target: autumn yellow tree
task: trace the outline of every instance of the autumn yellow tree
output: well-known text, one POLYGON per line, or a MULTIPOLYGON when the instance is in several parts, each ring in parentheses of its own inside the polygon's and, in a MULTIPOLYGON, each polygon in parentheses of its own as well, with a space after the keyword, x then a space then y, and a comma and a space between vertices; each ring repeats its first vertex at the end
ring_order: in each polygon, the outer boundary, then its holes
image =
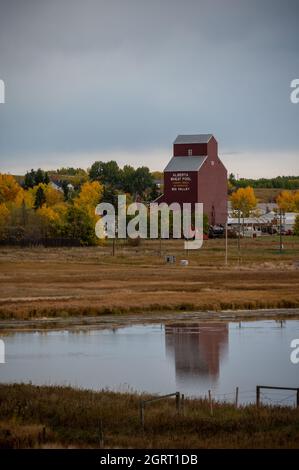
POLYGON ((97 205, 101 200, 103 193, 103 188, 102 184, 97 181, 87 182, 82 185, 81 190, 78 196, 74 200, 74 207, 79 208, 86 210, 90 216, 95 217, 95 209, 97 205))
POLYGON ((13 209, 14 217, 15 221, 21 221, 22 225, 26 225, 31 231, 35 225, 36 232, 42 235, 53 236, 60 236, 63 230, 67 209, 67 203, 65 203, 63 193, 54 188, 49 184, 41 183, 25 191, 22 189, 16 198, 13 209), (45 200, 39 205, 36 206, 36 194, 41 190, 45 200))
POLYGON ((12 175, 4 174, 0 174, 0 203, 6 203, 13 202, 15 199, 17 195, 21 190, 22 189, 15 179, 12 175))
POLYGON ((80 193, 73 201, 73 203, 70 207, 67 214, 67 224, 68 230, 74 238, 79 238, 82 244, 97 244, 101 243, 95 234, 95 227, 96 223, 99 218, 95 213, 95 209, 97 205, 101 200, 103 195, 103 185, 97 181, 92 182, 87 182, 82 185, 80 193))
POLYGON ((26 209, 32 209, 34 205, 34 198, 32 193, 28 191, 21 188, 16 197, 14 202, 16 207, 19 208, 25 205, 26 209))
POLYGON ((51 207, 49 207, 44 204, 42 207, 36 210, 36 216, 38 217, 40 224, 40 226, 45 235, 50 236, 56 236, 58 227, 61 221, 60 220, 59 214, 51 207))
POLYGON ((258 201, 255 195, 253 188, 249 186, 245 188, 240 188, 232 194, 230 198, 232 205, 233 210, 236 211, 240 210, 242 217, 248 217, 251 211, 255 209, 258 201))
POLYGON ((12 218, 11 216, 15 206, 15 202, 22 190, 21 186, 20 186, 12 175, 4 174, 0 174, 0 226, 1 238, 5 232, 5 229, 11 224, 12 218))
POLYGON ((277 203, 280 209, 286 212, 299 212, 299 191, 292 191, 284 190, 278 195, 277 199, 277 203))
POLYGON ((22 230, 29 237, 38 237, 43 236, 79 238, 85 244, 91 244, 99 242, 95 235, 95 225, 98 219, 94 212, 97 205, 101 200, 103 195, 103 187, 101 183, 97 182, 85 182, 82 186, 79 195, 71 201, 64 201, 64 194, 51 186, 51 184, 41 183, 27 190, 22 188, 12 175, 0 174, 0 228, 1 236, 9 234, 10 227, 14 230, 17 228, 22 230))
POLYGON ((62 202, 63 202, 64 198, 63 193, 57 190, 50 185, 50 184, 41 183, 28 190, 28 191, 31 195, 34 201, 35 200, 36 194, 39 188, 41 188, 42 189, 45 196, 45 204, 49 207, 51 207, 62 202))
POLYGON ((0 235, 2 236, 5 229, 9 221, 10 215, 10 213, 8 209, 4 203, 0 203, 0 235))

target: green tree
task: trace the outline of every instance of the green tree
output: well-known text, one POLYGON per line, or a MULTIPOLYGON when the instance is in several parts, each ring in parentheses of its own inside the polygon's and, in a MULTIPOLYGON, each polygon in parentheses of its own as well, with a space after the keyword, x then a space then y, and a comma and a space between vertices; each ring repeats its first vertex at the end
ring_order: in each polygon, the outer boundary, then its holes
POLYGON ((68 181, 64 180, 62 182, 62 187, 64 195, 64 198, 66 202, 69 198, 70 194, 69 188, 68 184, 69 185, 68 181))
POLYGON ((294 230, 293 228, 294 235, 295 235, 299 236, 299 215, 297 215, 295 219, 294 230))
POLYGON ((250 179, 242 178, 235 180, 235 184, 233 185, 240 189, 241 187, 245 188, 249 186, 256 188, 292 189, 299 189, 299 176, 276 176, 278 177, 266 179, 268 178, 250 179))
POLYGON ((86 176, 86 172, 84 169, 80 168, 67 167, 63 167, 61 168, 56 170, 56 174, 66 176, 64 175, 74 176, 78 176, 76 175, 82 176, 86 176))
POLYGON ((34 207, 37 211, 37 209, 41 208, 46 201, 46 197, 44 191, 42 187, 38 187, 37 191, 36 192, 34 204, 34 207))
POLYGON ((37 185, 41 183, 42 183, 46 182, 44 181, 45 177, 45 174, 41 168, 40 168, 36 171, 34 181, 35 179, 35 185, 37 185))
POLYGON ((26 173, 25 176, 24 185, 26 189, 34 187, 35 183, 35 173, 33 169, 31 169, 31 171, 26 173))
POLYGON ((121 184, 122 188, 125 192, 130 193, 132 194, 134 190, 134 186, 135 170, 132 166, 126 164, 121 172, 121 184))
POLYGON ((119 193, 115 188, 110 185, 105 185, 103 191, 102 197, 102 201, 108 203, 112 204, 115 208, 117 211, 117 197, 119 193))
POLYGON ((91 167, 89 172, 89 176, 92 181, 98 181, 104 184, 109 184, 118 187, 121 185, 121 172, 118 165, 116 161, 107 161, 109 162, 95 161, 91 167))
POLYGON ((49 176, 47 172, 45 172, 44 177, 44 181, 42 181, 46 184, 49 184, 50 180, 49 176))
MULTIPOLYGON (((207 214, 205 213, 203 213, 203 233, 207 235, 208 235, 209 231, 210 224, 209 223, 209 218, 207 214)), ((193 211, 192 213, 191 222, 192 224, 193 230, 195 226, 195 214, 193 211)))
POLYGON ((203 233, 207 235, 209 232, 209 220, 208 215, 204 213, 203 216, 203 233))
POLYGON ((148 195, 147 200, 151 202, 158 198, 158 197, 160 193, 158 192, 156 184, 153 184, 153 185, 150 190, 148 195))
POLYGON ((24 187, 27 189, 32 188, 37 185, 41 183, 43 183, 48 184, 50 180, 49 177, 48 173, 43 171, 40 167, 37 171, 31 169, 31 171, 26 173, 25 176, 24 183, 24 187))
POLYGON ((229 175, 229 179, 228 177, 230 183, 231 183, 232 186, 236 186, 237 181, 236 180, 235 175, 232 173, 230 173, 229 175))
POLYGON ((79 239, 82 245, 92 245, 96 244, 97 240, 95 233, 95 224, 93 219, 85 209, 77 206, 71 205, 68 209, 66 216, 65 233, 68 237, 75 239, 79 239))
POLYGON ((152 188, 154 184, 154 180, 148 168, 146 167, 140 167, 136 169, 134 179, 134 183, 133 188, 135 193, 142 195, 146 189, 152 188))

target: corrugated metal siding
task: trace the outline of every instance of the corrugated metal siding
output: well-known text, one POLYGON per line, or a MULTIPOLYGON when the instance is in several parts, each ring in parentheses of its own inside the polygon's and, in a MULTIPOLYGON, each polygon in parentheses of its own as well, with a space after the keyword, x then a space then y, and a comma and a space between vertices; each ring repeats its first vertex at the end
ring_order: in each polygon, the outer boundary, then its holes
POLYGON ((184 156, 186 157, 172 157, 172 158, 166 167, 165 166, 164 172, 189 171, 197 171, 200 169, 207 157, 208 156, 196 156, 188 157, 184 156))
POLYGON ((208 143, 209 141, 213 136, 212 134, 193 134, 191 135, 178 135, 174 142, 174 144, 203 143, 208 143))

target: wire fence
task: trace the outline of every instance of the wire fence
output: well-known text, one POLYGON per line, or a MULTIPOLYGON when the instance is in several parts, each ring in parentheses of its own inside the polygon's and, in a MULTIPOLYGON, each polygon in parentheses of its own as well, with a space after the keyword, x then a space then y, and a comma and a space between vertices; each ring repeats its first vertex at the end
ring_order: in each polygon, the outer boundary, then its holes
MULTIPOLYGON (((260 389, 260 395, 259 400, 261 404, 269 404, 275 406, 284 405, 297 406, 297 397, 296 390, 293 390, 291 394, 283 391, 284 390, 276 390, 274 387, 273 390, 265 392, 260 389)), ((257 393, 256 389, 244 390, 238 389, 237 396, 238 394, 238 402, 242 404, 249 403, 257 403, 257 393)), ((225 402, 232 403, 232 404, 236 403, 236 391, 227 392, 223 393, 215 393, 211 389, 211 396, 214 401, 225 402)), ((207 393, 204 397, 207 399, 208 395, 207 393)))
MULTIPOLYGON (((240 390, 237 386, 234 392, 232 391, 224 393, 213 393, 213 390, 208 390, 208 394, 203 397, 198 397, 208 401, 211 416, 214 416, 214 408, 215 402, 219 402, 230 403, 237 408, 239 407, 239 397, 242 396, 242 404, 252 404, 258 407, 262 404, 268 406, 282 406, 291 405, 299 407, 299 387, 295 388, 263 386, 258 385, 255 389, 247 390, 240 390), (270 390, 274 393, 271 396, 260 389, 264 388, 270 390), (285 394, 285 390, 292 391, 292 393, 285 394), (276 399, 274 396, 276 393, 276 399), (277 397, 277 394, 281 395, 277 397)), ((143 431, 145 427, 145 406, 156 401, 175 397, 176 408, 177 414, 184 414, 185 400, 185 395, 178 392, 175 392, 164 395, 158 395, 146 400, 140 400, 140 421, 143 431)))
POLYGON ((263 404, 266 400, 266 404, 269 403, 274 406, 277 406, 281 404, 284 405, 289 403, 291 405, 296 405, 296 392, 293 392, 293 393, 286 396, 281 397, 277 398, 272 396, 270 396, 264 392, 261 391, 260 399, 263 404))

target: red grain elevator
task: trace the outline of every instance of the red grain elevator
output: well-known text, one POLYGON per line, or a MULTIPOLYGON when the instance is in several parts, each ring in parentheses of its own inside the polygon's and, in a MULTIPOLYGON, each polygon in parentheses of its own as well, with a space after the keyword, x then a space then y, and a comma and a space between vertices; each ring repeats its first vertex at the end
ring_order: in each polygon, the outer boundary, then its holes
POLYGON ((164 170, 164 192, 157 200, 158 203, 163 202, 170 204, 176 202, 180 204, 202 202, 204 213, 208 215, 210 225, 225 224, 227 216, 227 171, 218 155, 218 144, 215 138, 212 134, 196 134, 194 135, 178 135, 173 145, 173 156, 164 170))

